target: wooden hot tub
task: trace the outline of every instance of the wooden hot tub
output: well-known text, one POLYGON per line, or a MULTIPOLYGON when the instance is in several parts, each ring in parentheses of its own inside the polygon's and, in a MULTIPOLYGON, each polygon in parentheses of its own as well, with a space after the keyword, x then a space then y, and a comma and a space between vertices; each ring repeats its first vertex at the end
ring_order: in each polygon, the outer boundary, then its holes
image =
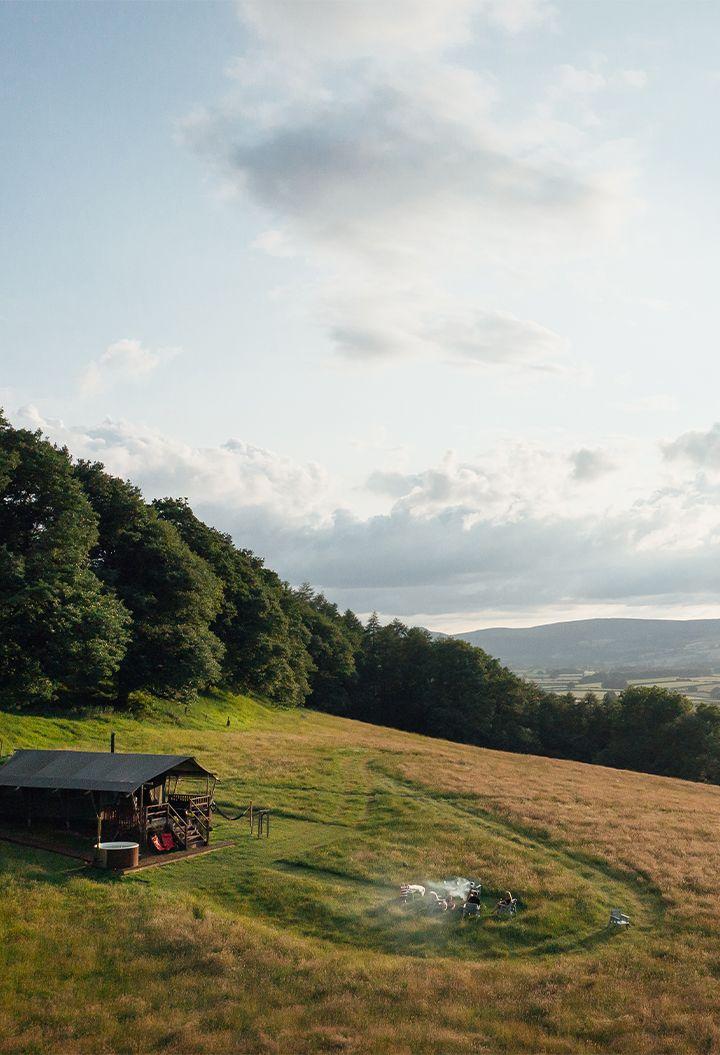
POLYGON ((125 869, 139 866, 139 842, 119 842, 102 842, 95 845, 95 861, 98 866, 109 869, 125 869))

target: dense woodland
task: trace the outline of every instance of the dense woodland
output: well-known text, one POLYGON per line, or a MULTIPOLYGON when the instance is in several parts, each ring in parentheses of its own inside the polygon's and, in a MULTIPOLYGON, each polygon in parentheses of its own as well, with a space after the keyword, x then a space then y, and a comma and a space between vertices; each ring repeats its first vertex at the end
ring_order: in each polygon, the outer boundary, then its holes
POLYGON ((147 693, 181 701, 215 685, 248 691, 289 707, 302 705, 362 720, 488 747, 548 755, 720 783, 720 708, 692 704, 681 695, 664 689, 630 687, 616 695, 575 697, 551 694, 511 673, 480 649, 453 638, 433 639, 426 631, 394 621, 383 627, 375 615, 364 624, 350 611, 343 612, 308 585, 293 590, 250 551, 238 548, 230 537, 202 523, 182 498, 146 502, 138 488, 105 472, 102 465, 79 461, 31 431, 15 429, 0 415, 0 701, 6 706, 63 708, 93 705, 138 709, 147 693))

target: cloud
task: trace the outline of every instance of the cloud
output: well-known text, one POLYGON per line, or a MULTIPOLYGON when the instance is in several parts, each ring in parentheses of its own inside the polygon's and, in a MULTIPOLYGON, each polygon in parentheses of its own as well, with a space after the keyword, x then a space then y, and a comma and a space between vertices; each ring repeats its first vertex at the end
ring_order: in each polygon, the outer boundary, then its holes
POLYGON ((338 298, 325 312, 329 336, 337 353, 354 360, 385 359, 407 355, 430 356, 452 363, 555 372, 567 369, 568 342, 558 334, 532 320, 520 319, 507 312, 480 310, 458 298, 446 297, 430 289, 359 290, 354 298, 338 298))
MULTIPOLYGON (((474 461, 460 460, 454 451, 448 450, 437 465, 416 472, 376 471, 369 476, 365 484, 373 493, 394 498, 393 510, 424 519, 441 516, 453 509, 468 529, 481 521, 506 524, 528 518, 535 520, 554 520, 558 510, 571 506, 578 516, 600 516, 609 512, 620 513, 627 508, 628 495, 634 488, 627 476, 622 501, 617 501, 616 488, 599 486, 579 494, 568 478, 567 466, 574 456, 563 446, 552 446, 529 442, 504 440, 486 451, 474 461)), ((646 489, 638 492, 645 497, 646 489)), ((611 461, 603 458, 604 465, 611 461)))
POLYGON ((13 416, 17 423, 41 430, 55 442, 67 446, 75 457, 102 462, 110 472, 138 484, 148 498, 170 495, 188 497, 193 504, 222 506, 227 514, 237 509, 252 510, 262 509, 264 516, 278 516, 290 522, 297 516, 308 522, 316 522, 321 515, 327 484, 326 472, 315 463, 301 464, 261 447, 233 438, 216 447, 195 447, 166 436, 155 430, 126 421, 107 418, 97 425, 69 426, 59 419, 45 419, 34 406, 27 406, 13 416))
POLYGON ((559 514, 556 500, 550 513, 538 493, 544 484, 552 486, 552 473, 540 479, 532 493, 515 480, 515 493, 504 484, 501 473, 461 465, 456 472, 430 471, 405 477, 397 474, 371 481, 397 496, 405 488, 388 513, 363 520, 341 515, 313 530, 274 533, 272 547, 287 576, 298 581, 304 577, 322 586, 340 603, 364 612, 374 609, 411 618, 417 613, 507 612, 539 610, 561 604, 570 612, 574 606, 623 604, 676 606, 720 600, 720 514, 716 497, 693 488, 663 488, 619 509, 596 512, 567 502, 559 514))
POLYGON ((545 23, 553 23, 556 13, 556 7, 545 0, 490 0, 482 6, 490 22, 495 24, 510 33, 517 33, 534 28, 545 23))
POLYGON ((506 312, 494 311, 477 311, 456 309, 451 315, 437 318, 430 331, 438 342, 453 356, 474 363, 518 365, 525 367, 556 371, 561 369, 561 360, 567 351, 567 343, 561 336, 531 320, 521 320, 506 312))
MULTIPOLYGON (((274 562, 293 582, 308 579, 327 591, 339 603, 361 611, 377 610, 411 617, 418 612, 446 613, 540 609, 555 604, 667 603, 684 604, 720 596, 720 546, 717 535, 717 518, 702 531, 702 546, 682 538, 663 537, 682 499, 678 496, 665 496, 655 504, 610 517, 572 516, 542 517, 527 511, 513 519, 494 518, 478 513, 470 518, 467 508, 451 506, 422 517, 404 503, 396 503, 389 513, 362 521, 342 514, 316 529, 289 530, 277 525, 270 530, 269 543, 274 562)), ((241 522, 225 524, 236 535, 242 531, 241 522)))
MULTIPOLYGON (((367 487, 389 503, 384 512, 364 518, 337 507, 328 475, 319 465, 302 463, 236 438, 211 448, 196 448, 130 422, 106 420, 95 426, 69 426, 28 407, 13 420, 42 430, 77 456, 103 461, 111 472, 135 480, 148 496, 188 496, 197 514, 266 558, 269 565, 295 584, 309 579, 342 605, 411 617, 418 613, 455 617, 463 613, 537 611, 561 605, 566 613, 575 606, 627 604, 664 606, 708 603, 720 601, 720 487, 700 477, 674 484, 662 478, 663 464, 632 457, 619 461, 611 482, 598 477, 594 487, 578 489, 568 477, 568 458, 584 449, 526 443, 500 443, 473 462, 462 461, 449 451, 436 466, 404 473, 377 471, 367 480, 367 487)), ((720 443, 720 427, 715 428, 715 443, 720 443)))
POLYGON ((535 129, 513 131, 497 127, 485 116, 490 98, 484 80, 467 70, 434 66, 420 70, 359 74, 347 92, 337 87, 332 95, 261 128, 249 126, 244 111, 210 114, 187 130, 187 138, 277 222, 288 225, 291 240, 297 241, 313 254, 319 251, 347 257, 353 262, 390 264, 409 255, 429 265, 447 258, 452 237, 465 251, 479 234, 505 244, 508 238, 550 241, 559 236, 572 241, 578 224, 600 227, 616 196, 611 180, 557 157, 549 158, 535 142, 535 129))
POLYGON ((333 0, 242 0, 237 6, 242 20, 251 27, 262 41, 273 46, 326 58, 330 54, 345 59, 377 54, 379 50, 400 48, 412 52, 433 52, 468 39, 471 13, 477 5, 467 0, 457 0, 451 17, 447 17, 447 6, 435 0, 419 3, 414 0, 397 0, 390 5, 374 0, 366 0, 362 3, 338 3, 333 0))
POLYGON ((376 55, 384 51, 420 54, 435 53, 470 40, 473 20, 484 16, 490 24, 512 34, 536 27, 554 16, 554 7, 545 0, 454 0, 451 6, 444 0, 394 0, 391 4, 378 0, 365 0, 361 3, 345 3, 334 0, 239 0, 238 9, 241 17, 266 44, 285 49, 292 54, 303 53, 327 60, 329 54, 343 60, 376 55))
POLYGON ((669 461, 680 460, 701 468, 716 469, 720 468, 720 423, 715 423, 712 428, 704 432, 700 431, 690 431, 683 434, 672 442, 664 444, 662 448, 665 459, 669 461))
POLYGON ((428 356, 519 370, 557 370, 567 344, 543 319, 509 311, 492 293, 499 273, 546 275, 549 262, 579 258, 615 237, 635 207, 633 148, 617 139, 606 140, 555 111, 569 90, 588 92, 612 75, 563 66, 555 100, 528 101, 525 112, 509 121, 494 77, 477 69, 458 48, 484 34, 530 31, 553 19, 553 7, 539 0, 481 0, 338 3, 333 0, 246 0, 237 7, 250 32, 247 50, 230 67, 231 92, 214 107, 194 110, 180 129, 183 141, 209 163, 238 201, 260 208, 267 224, 252 244, 274 256, 293 256, 312 270, 310 315, 339 355, 367 363, 399 356, 428 356))
POLYGON ((605 474, 614 470, 615 466, 603 451, 581 448, 570 455, 570 460, 572 467, 571 476, 573 480, 580 482, 594 482, 605 474))
POLYGON ((179 348, 161 348, 154 350, 143 347, 139 340, 126 338, 113 343, 96 359, 87 364, 80 377, 80 390, 83 395, 93 395, 106 390, 119 382, 134 382, 143 380, 161 366, 173 360, 180 352, 179 348))

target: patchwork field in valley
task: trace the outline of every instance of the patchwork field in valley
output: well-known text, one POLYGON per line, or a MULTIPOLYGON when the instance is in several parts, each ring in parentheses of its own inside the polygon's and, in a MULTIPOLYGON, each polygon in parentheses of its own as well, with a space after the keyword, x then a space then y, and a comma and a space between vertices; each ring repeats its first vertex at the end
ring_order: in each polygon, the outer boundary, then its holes
MULTIPOLYGON (((636 677, 631 674, 624 674, 623 679, 629 685, 658 686, 674 691, 680 692, 696 703, 720 705, 720 674, 687 675, 657 675, 653 677, 636 677)), ((523 675, 540 685, 545 690, 558 693, 572 692, 578 699, 590 691, 601 697, 607 689, 607 684, 603 682, 602 676, 583 678, 582 673, 541 673, 524 671, 523 675)))

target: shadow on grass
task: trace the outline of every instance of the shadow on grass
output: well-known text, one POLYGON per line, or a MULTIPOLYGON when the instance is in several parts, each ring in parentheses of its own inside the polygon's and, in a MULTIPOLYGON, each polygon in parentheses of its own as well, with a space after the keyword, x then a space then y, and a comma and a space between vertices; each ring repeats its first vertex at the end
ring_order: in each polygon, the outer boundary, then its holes
POLYGON ((86 862, 38 848, 0 841, 0 878, 5 877, 42 883, 54 886, 62 886, 79 876, 86 876, 91 870, 90 865, 86 862))
POLYGON ((393 889, 390 884, 383 884, 371 879, 351 874, 338 869, 324 868, 307 863, 293 861, 285 859, 278 859, 273 863, 273 868, 281 871, 285 871, 319 880, 328 879, 337 882, 389 890, 393 889))

